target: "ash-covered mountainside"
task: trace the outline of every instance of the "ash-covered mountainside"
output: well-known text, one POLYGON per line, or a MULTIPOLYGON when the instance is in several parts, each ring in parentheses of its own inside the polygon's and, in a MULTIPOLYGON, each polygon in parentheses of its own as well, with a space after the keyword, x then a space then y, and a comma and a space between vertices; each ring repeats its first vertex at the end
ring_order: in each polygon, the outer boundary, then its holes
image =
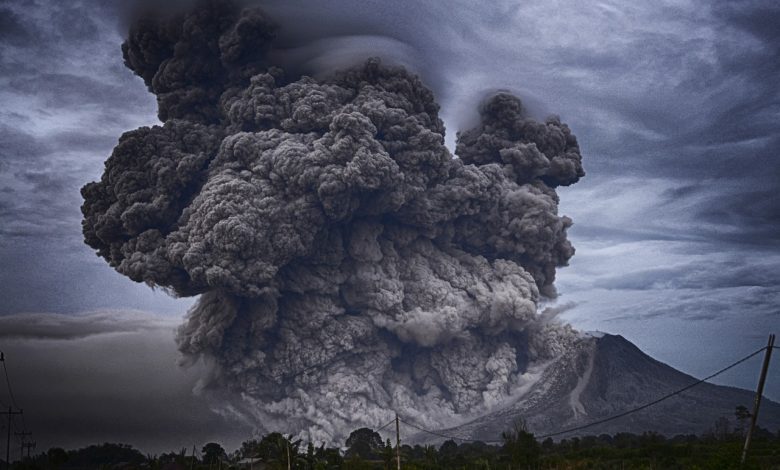
POLYGON ((526 369, 557 356, 574 337, 570 328, 537 313, 541 298, 554 296, 555 268, 566 265, 574 251, 565 234, 572 220, 558 214, 557 187, 575 183, 584 175, 577 139, 557 117, 540 122, 528 117, 519 99, 501 92, 482 103, 480 124, 459 133, 455 158, 444 145, 444 126, 432 91, 412 72, 371 59, 318 79, 279 69, 270 52, 279 26, 259 8, 243 8, 230 2, 210 0, 189 11, 140 15, 123 47, 125 62, 158 98, 160 125, 125 132, 106 164, 102 178, 82 188, 84 241, 121 274, 180 296, 201 295, 178 333, 178 348, 190 360, 204 359, 213 366, 209 389, 234 391, 242 403, 213 400, 214 406, 267 429, 296 433, 314 442, 340 442, 352 428, 385 424, 395 413, 422 418, 427 427, 451 426, 508 402, 527 381, 526 369))
MULTIPOLYGON (((496 440, 520 418, 525 420, 530 431, 540 436, 602 419, 645 404, 694 383, 698 380, 652 358, 621 336, 605 334, 596 336, 584 335, 562 355, 546 364, 539 365, 535 372, 539 377, 516 402, 463 425, 440 431, 445 435, 478 440, 496 440)), ((555 439, 584 435, 613 434, 620 432, 640 433, 654 431, 669 436, 692 433, 699 434, 712 430, 715 422, 722 416, 734 422, 735 406, 743 405, 751 409, 755 396, 754 391, 703 383, 656 405, 613 421, 561 436, 555 439)), ((780 429, 780 404, 765 398, 762 402, 758 425, 772 430, 780 429)), ((419 433, 412 439, 416 442, 429 443, 444 440, 419 433)))

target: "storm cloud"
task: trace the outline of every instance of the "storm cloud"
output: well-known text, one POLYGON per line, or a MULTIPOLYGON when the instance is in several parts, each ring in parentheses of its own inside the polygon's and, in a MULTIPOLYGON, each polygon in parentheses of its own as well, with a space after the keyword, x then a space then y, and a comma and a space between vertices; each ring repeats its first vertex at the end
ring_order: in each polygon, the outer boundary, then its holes
POLYGON ((242 393, 257 422, 274 429, 299 432, 316 441, 337 441, 357 425, 379 426, 397 411, 440 426, 483 412, 511 398, 529 364, 555 357, 571 330, 536 314, 542 296, 554 297, 555 270, 575 253, 565 234, 572 220, 558 215, 556 187, 575 183, 584 175, 578 143, 568 127, 554 116, 541 123, 529 118, 519 99, 505 92, 492 95, 480 106, 481 124, 459 134, 455 159, 444 144, 444 129, 432 91, 403 67, 383 65, 377 58, 318 79, 284 71, 266 54, 279 26, 257 7, 239 8, 227 2, 207 2, 179 14, 140 16, 123 48, 126 63, 156 95, 163 125, 126 132, 108 160, 103 178, 82 188, 85 241, 122 274, 181 296, 201 295, 178 334, 179 349, 193 360, 202 357, 216 366, 214 385, 242 393))

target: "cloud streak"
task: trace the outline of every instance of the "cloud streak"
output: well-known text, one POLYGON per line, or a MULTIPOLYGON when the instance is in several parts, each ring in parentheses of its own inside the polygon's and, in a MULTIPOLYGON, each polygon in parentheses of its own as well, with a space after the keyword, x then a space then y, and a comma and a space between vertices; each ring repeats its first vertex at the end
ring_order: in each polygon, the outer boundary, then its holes
POLYGON ((91 312, 82 312, 77 314, 23 313, 0 316, 0 339, 34 339, 71 340, 87 338, 91 336, 121 333, 142 333, 146 331, 151 331, 169 329, 172 333, 175 329, 176 323, 171 317, 163 317, 139 311, 102 310, 91 312))

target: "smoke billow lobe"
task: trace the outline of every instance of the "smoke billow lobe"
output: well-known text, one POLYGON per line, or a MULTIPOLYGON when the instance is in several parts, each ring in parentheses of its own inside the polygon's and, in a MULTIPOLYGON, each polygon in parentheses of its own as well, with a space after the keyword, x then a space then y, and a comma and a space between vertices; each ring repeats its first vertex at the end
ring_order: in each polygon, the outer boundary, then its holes
POLYGON ((85 242, 119 272, 136 281, 163 288, 178 296, 201 296, 177 334, 178 347, 185 356, 209 358, 217 366, 217 384, 242 394, 256 420, 264 425, 303 433, 316 440, 332 440, 358 425, 374 426, 387 420, 395 410, 434 425, 449 424, 501 404, 522 383, 529 364, 554 357, 567 328, 540 320, 537 310, 542 295, 553 296, 554 271, 574 254, 565 234, 572 221, 557 214, 556 186, 574 184, 583 174, 578 144, 566 125, 553 117, 542 123, 527 118, 517 97, 498 93, 483 104, 481 125, 459 134, 455 159, 444 145, 444 129, 432 92, 404 68, 383 66, 376 58, 322 80, 288 75, 265 57, 278 26, 258 8, 241 9, 227 2, 210 1, 188 12, 163 17, 143 16, 134 23, 123 49, 126 63, 157 97, 162 125, 125 132, 106 164, 103 178, 82 188, 85 242))

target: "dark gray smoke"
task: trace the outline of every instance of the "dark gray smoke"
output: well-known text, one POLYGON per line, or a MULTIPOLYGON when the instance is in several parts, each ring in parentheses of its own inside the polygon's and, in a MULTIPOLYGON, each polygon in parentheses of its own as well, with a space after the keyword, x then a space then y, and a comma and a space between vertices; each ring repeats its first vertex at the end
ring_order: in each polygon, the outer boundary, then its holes
POLYGON ((377 58, 323 79, 289 75, 266 56, 278 27, 258 8, 240 9, 226 2, 206 2, 189 12, 162 17, 144 16, 135 22, 123 47, 126 63, 157 96, 162 125, 124 133, 108 161, 102 180, 83 187, 84 240, 118 271, 136 281, 167 289, 176 296, 201 295, 178 334, 179 350, 190 358, 203 357, 217 366, 213 384, 242 394, 258 425, 303 434, 316 441, 339 439, 351 428, 384 424, 396 410, 433 426, 451 424, 504 403, 533 378, 533 366, 555 356, 570 330, 537 314, 541 296, 554 296, 554 271, 574 254, 565 234, 572 221, 557 214, 556 186, 574 184, 583 174, 578 144, 566 125, 554 118, 542 123, 526 118, 519 99, 500 93, 483 103, 481 125, 459 134, 455 159, 444 145, 444 129, 432 92, 404 68, 384 66, 377 58))

